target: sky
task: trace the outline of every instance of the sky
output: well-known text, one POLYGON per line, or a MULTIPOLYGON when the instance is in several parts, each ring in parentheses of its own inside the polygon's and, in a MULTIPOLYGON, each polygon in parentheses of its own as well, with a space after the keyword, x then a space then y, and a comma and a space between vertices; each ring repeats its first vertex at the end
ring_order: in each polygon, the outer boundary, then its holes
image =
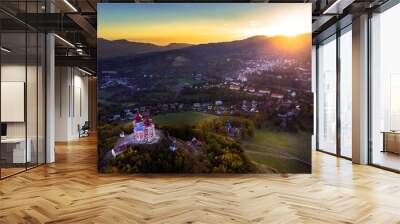
POLYGON ((134 4, 130 3, 100 3, 98 7, 98 38, 113 40, 125 39, 131 41, 147 43, 151 43, 159 45, 167 45, 171 43, 182 43, 195 44, 212 43, 239 40, 258 35, 275 36, 280 35, 293 36, 305 33, 311 33, 311 4, 295 3, 283 3, 279 4, 263 3, 138 3, 134 4))

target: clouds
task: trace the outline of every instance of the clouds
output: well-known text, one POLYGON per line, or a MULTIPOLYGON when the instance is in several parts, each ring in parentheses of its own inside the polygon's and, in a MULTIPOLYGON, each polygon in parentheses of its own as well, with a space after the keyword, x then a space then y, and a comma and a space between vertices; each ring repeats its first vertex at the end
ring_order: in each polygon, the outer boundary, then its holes
POLYGON ((255 20, 250 20, 249 22, 248 20, 248 24, 250 27, 254 27, 258 26, 258 22, 255 20))
POLYGON ((195 44, 204 43, 238 40, 257 35, 266 35, 270 36, 279 35, 288 35, 288 36, 311 32, 311 4, 287 4, 245 3, 168 3, 116 4, 99 4, 98 17, 98 36, 107 39, 126 39, 134 41, 147 42, 162 45, 175 42, 195 44))

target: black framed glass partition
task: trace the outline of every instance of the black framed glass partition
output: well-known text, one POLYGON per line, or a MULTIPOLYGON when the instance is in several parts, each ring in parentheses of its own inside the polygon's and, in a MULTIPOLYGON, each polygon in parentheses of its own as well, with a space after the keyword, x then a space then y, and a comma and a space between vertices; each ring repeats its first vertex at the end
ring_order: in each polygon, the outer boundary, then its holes
POLYGON ((400 18, 400 4, 398 4, 380 13, 373 14, 370 20, 370 34, 371 38, 370 47, 371 64, 370 83, 370 137, 370 163, 374 165, 393 170, 400 171, 400 102, 399 98, 400 94, 400 67, 399 58, 400 46, 399 42, 400 38, 400 34, 397 29, 400 18))
POLYGON ((1 95, 0 102, 1 143, 0 146, 0 179, 5 178, 45 163, 45 57, 46 59, 45 47, 46 41, 44 33, 40 32, 22 21, 18 16, 26 15, 26 12, 31 13, 38 13, 43 11, 43 1, 2 1, 0 4, 0 45, 1 49, 0 66, 1 95), (14 7, 16 14, 10 13, 6 10, 14 7))
POLYGON ((352 157, 352 64, 352 28, 350 24, 319 43, 316 48, 316 56, 317 108, 316 112, 317 138, 317 150, 349 159, 352 157))
POLYGON ((337 78, 336 69, 336 36, 334 35, 318 45, 317 52, 317 64, 318 62, 317 70, 318 82, 317 86, 318 96, 317 102, 318 106, 317 123, 318 127, 317 149, 331 153, 336 154, 337 143, 336 114, 336 76, 337 78))
MULTIPOLYGON (((352 57, 352 41, 360 42, 364 38, 368 43, 366 50, 363 45, 362 51, 369 52, 366 61, 368 80, 368 91, 366 96, 368 103, 368 125, 368 137, 363 144, 368 145, 368 164, 395 171, 400 173, 400 101, 398 97, 400 93, 400 64, 398 60, 400 33, 396 29, 400 20, 400 5, 398 1, 388 1, 378 7, 368 11, 368 32, 358 33, 353 41, 351 24, 346 27, 336 31, 336 37, 331 37, 317 45, 317 87, 318 104, 317 109, 317 128, 318 132, 317 145, 319 150, 340 156, 348 159, 352 159, 352 120, 353 106, 352 81, 352 61, 357 59, 352 57), (336 68, 336 89, 329 87, 327 82, 335 83, 335 80, 326 78, 328 72, 332 72, 336 68), (332 52, 331 57, 337 56, 335 61, 324 56, 328 48, 332 52), (336 90, 335 97, 327 97, 332 90, 336 90), (336 52, 332 45, 336 44, 336 52), (327 99, 333 101, 327 104, 327 99)), ((356 150, 365 150, 359 146, 356 150)), ((359 81, 356 76, 355 82, 359 81)), ((358 27, 356 32, 360 32, 358 27)))
POLYGON ((30 162, 30 143, 27 144, 26 119, 26 107, 25 102, 26 96, 26 79, 27 71, 26 60, 27 56, 26 47, 26 32, 9 32, 11 33, 1 32, 1 39, 2 52, 1 61, 1 104, 0 108, 1 112, 2 137, 1 142, 1 176, 4 177, 26 170, 26 162, 30 162))
POLYGON ((340 71, 339 90, 339 98, 340 104, 339 108, 340 114, 339 113, 340 142, 340 155, 348 158, 352 158, 352 31, 352 26, 350 25, 344 29, 340 31, 340 35, 339 39, 340 43, 339 56, 339 67, 340 71))

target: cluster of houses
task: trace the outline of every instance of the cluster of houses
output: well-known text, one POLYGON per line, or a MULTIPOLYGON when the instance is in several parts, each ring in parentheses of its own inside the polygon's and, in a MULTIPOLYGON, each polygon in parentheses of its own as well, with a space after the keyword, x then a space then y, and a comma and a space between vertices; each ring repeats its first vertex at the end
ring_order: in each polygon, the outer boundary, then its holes
POLYGON ((283 128, 287 127, 289 122, 293 121, 297 116, 298 118, 300 111, 301 113, 301 107, 302 106, 298 105, 293 106, 294 101, 293 103, 291 100, 287 100, 287 101, 280 105, 276 110, 280 112, 277 115, 277 117, 280 121, 280 126, 283 128))
MULTIPOLYGON (((245 93, 247 93, 247 95, 261 97, 268 96, 272 98, 273 99, 281 100, 283 99, 285 95, 281 93, 271 91, 270 89, 266 88, 261 89, 257 89, 253 87, 245 82, 237 80, 236 80, 230 77, 226 77, 228 78, 225 78, 224 86, 225 86, 231 90, 238 91, 245 93)), ((291 93, 289 94, 294 97, 297 93, 293 90, 287 90, 291 93)), ((277 78, 281 77, 282 78, 281 76, 277 76, 277 78)))
POLYGON ((150 105, 123 109, 120 113, 107 117, 107 121, 111 122, 135 119, 137 112, 141 113, 145 113, 146 111, 150 111, 154 114, 178 112, 183 111, 193 111, 202 112, 219 115, 225 115, 239 113, 258 113, 261 111, 277 114, 277 117, 286 123, 288 122, 298 115, 301 110, 300 104, 298 106, 294 97, 298 94, 294 91, 288 90, 287 94, 270 93, 270 100, 243 100, 234 104, 225 102, 221 100, 217 100, 212 102, 196 102, 191 104, 177 103, 150 105))
POLYGON ((242 103, 241 109, 246 112, 257 112, 255 113, 259 112, 257 108, 258 102, 254 100, 250 101, 243 100, 242 103))
MULTIPOLYGON (((183 103, 179 102, 171 103, 163 103, 127 108, 119 113, 106 117, 109 122, 125 120, 131 120, 135 118, 135 113, 149 111, 153 114, 167 113, 183 111, 193 111, 204 112, 218 115, 240 113, 253 113, 266 112, 274 115, 278 119, 282 120, 282 126, 286 126, 288 122, 296 118, 300 112, 301 108, 296 101, 295 98, 298 93, 294 90, 280 91, 272 90, 268 88, 256 88, 248 83, 248 76, 262 72, 268 71, 273 72, 274 68, 278 65, 282 67, 283 63, 286 67, 295 65, 296 61, 291 60, 278 59, 274 61, 253 60, 245 62, 246 67, 242 69, 236 74, 232 74, 232 77, 227 77, 223 80, 212 83, 208 81, 207 76, 200 73, 194 73, 191 75, 193 80, 198 81, 193 83, 191 82, 185 83, 184 88, 204 89, 217 88, 224 88, 242 93, 246 93, 247 97, 255 100, 245 100, 233 103, 220 100, 205 102, 201 102, 183 103)), ((101 88, 105 88, 116 85, 122 85, 129 87, 135 91, 141 91, 146 90, 151 91, 153 87, 149 86, 148 89, 131 86, 131 83, 135 83, 131 78, 121 79, 113 79, 114 74, 113 71, 103 74, 101 88)), ((298 67, 292 78, 296 80, 301 80, 310 79, 309 69, 298 67)), ((275 78, 280 79, 287 78, 276 74, 275 78)), ((144 75, 143 78, 152 78, 157 76, 148 76, 144 75)))
POLYGON ((277 67, 283 67, 290 66, 296 63, 296 60, 292 59, 284 59, 278 58, 274 60, 273 60, 269 58, 261 58, 257 59, 242 61, 241 62, 245 67, 239 71, 239 73, 244 75, 251 74, 261 74, 261 72, 269 71, 271 72, 277 67))
POLYGON ((104 89, 113 87, 121 85, 129 87, 129 80, 125 79, 116 79, 111 77, 113 76, 105 76, 104 78, 103 76, 103 81, 100 87, 100 89, 104 89))
POLYGON ((276 93, 271 93, 271 90, 267 89, 260 89, 258 90, 254 88, 249 86, 245 86, 244 84, 235 82, 230 82, 229 84, 229 88, 230 90, 241 91, 246 93, 249 95, 262 97, 263 96, 270 96, 274 98, 281 97, 283 98, 283 95, 276 93))

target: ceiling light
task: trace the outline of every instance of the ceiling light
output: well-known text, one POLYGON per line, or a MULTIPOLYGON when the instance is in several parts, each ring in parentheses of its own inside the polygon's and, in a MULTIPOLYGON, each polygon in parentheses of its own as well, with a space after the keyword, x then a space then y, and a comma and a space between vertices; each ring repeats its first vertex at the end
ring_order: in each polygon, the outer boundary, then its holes
POLYGON ((1 46, 1 51, 3 51, 7 53, 10 53, 12 51, 6 48, 2 47, 1 46))
POLYGON ((84 73, 90 76, 93 75, 87 71, 82 69, 78 67, 78 71, 79 70, 84 73))
POLYGON ((64 3, 68 5, 74 12, 78 12, 78 11, 68 0, 64 0, 64 3))
POLYGON ((83 49, 79 48, 77 48, 76 51, 78 54, 79 55, 83 55, 84 54, 83 49))
POLYGON ((327 14, 342 14, 344 9, 346 8, 354 2, 356 0, 337 0, 327 8, 322 14, 326 15, 327 14))
POLYGON ((340 1, 341 0, 337 0, 332 4, 325 10, 324 11, 322 14, 326 14, 330 13, 331 10, 336 8, 338 4, 340 1))
POLYGON ((53 35, 62 41, 66 44, 73 48, 75 48, 75 45, 74 45, 70 42, 60 36, 56 34, 53 35))

